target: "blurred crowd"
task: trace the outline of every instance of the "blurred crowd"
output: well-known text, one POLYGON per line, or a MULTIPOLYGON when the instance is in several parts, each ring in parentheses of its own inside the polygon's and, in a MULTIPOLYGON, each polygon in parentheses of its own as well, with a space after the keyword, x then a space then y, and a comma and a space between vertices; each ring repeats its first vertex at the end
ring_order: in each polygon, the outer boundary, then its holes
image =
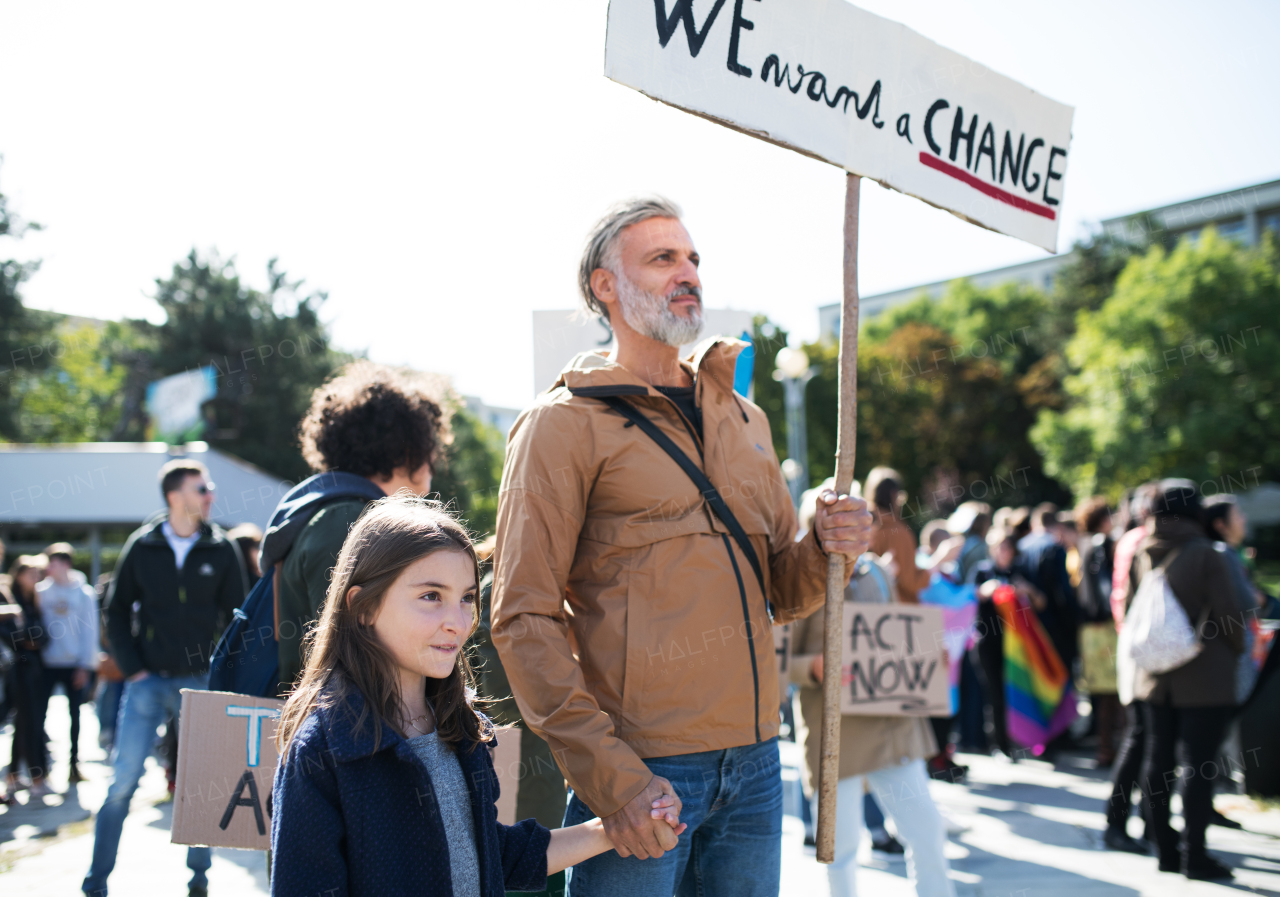
MULTIPOLYGON (((1253 551, 1244 547, 1248 522, 1234 494, 1201 495, 1190 480, 1171 479, 1139 485, 1114 505, 1102 496, 1090 497, 1068 511, 1051 504, 993 509, 987 502, 965 501, 947 518, 926 522, 918 542, 902 516, 907 497, 901 475, 880 467, 869 473, 863 490, 877 521, 871 556, 891 579, 898 602, 939 604, 956 612, 961 638, 951 640, 954 714, 931 720, 938 751, 927 762, 931 777, 962 782, 968 770, 954 759, 955 752, 989 754, 1010 762, 1033 756, 1051 759, 1065 748, 1092 750, 1097 767, 1112 770, 1105 842, 1109 848, 1157 856, 1160 869, 1206 880, 1230 876, 1205 850, 1205 828, 1211 824, 1239 827, 1212 809, 1214 789, 1237 789, 1250 763, 1239 742, 1238 725, 1265 674, 1273 668, 1271 645, 1280 604, 1258 584, 1253 551), (1158 674, 1126 663, 1122 632, 1137 594, 1150 580, 1152 589, 1164 582, 1196 631, 1197 652, 1191 661, 1158 674), (1135 839, 1127 832, 1135 792, 1139 792, 1144 833, 1135 839), (1180 834, 1170 826, 1170 796, 1180 789, 1184 825, 1180 834)), ((873 839, 890 851, 903 849, 873 829, 873 839)))
MULTIPOLYGON (((46 725, 51 698, 60 691, 66 698, 70 720, 70 741, 66 782, 72 786, 84 779, 79 766, 81 705, 91 700, 99 722, 99 746, 109 753, 113 746, 125 679, 108 646, 107 634, 100 622, 113 574, 104 572, 92 586, 84 573, 74 567, 75 549, 67 542, 51 544, 39 554, 18 555, 0 578, 0 726, 13 723, 11 755, 0 796, 0 803, 13 804, 15 792, 26 790, 36 800, 52 792, 48 781, 52 762, 46 725)), ((244 523, 227 533, 239 546, 252 582, 258 577, 257 554, 263 533, 256 525, 244 523)), ((171 794, 176 780, 177 736, 176 719, 169 718, 159 747, 171 794)), ((0 540, 0 571, 5 569, 6 547, 0 540)))

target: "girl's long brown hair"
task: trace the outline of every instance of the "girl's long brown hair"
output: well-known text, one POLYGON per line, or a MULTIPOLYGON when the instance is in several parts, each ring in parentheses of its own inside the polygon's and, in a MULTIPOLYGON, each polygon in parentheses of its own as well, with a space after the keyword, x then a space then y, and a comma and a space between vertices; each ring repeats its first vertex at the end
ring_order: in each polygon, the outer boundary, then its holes
MULTIPOLYGON (((282 712, 277 737, 281 756, 307 717, 321 707, 344 706, 357 730, 371 720, 375 744, 379 746, 384 723, 399 719, 402 708, 394 660, 367 622, 376 616, 388 589, 409 565, 436 551, 462 551, 470 557, 480 584, 476 552, 466 529, 438 502, 396 495, 372 503, 359 518, 344 543, 335 566, 320 623, 305 637, 305 669, 282 712), (346 698, 356 691, 364 697, 364 707, 356 715, 346 698), (347 594, 356 586, 360 588, 348 601, 347 594)), ((493 739, 491 729, 473 708, 473 678, 464 647, 448 678, 426 680, 426 696, 435 718, 440 740, 469 747, 493 739)), ((469 638, 477 623, 474 610, 469 638)))

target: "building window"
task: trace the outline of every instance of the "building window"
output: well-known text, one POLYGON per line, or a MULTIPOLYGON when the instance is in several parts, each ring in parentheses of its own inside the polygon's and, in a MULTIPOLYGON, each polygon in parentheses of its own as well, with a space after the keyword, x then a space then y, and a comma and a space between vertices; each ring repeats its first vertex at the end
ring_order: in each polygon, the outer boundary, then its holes
POLYGON ((1259 214, 1260 230, 1270 230, 1280 235, 1280 210, 1272 210, 1259 214))
POLYGON ((1226 239, 1243 240, 1247 240, 1248 236, 1245 222, 1242 218, 1232 220, 1214 223, 1220 237, 1226 239))

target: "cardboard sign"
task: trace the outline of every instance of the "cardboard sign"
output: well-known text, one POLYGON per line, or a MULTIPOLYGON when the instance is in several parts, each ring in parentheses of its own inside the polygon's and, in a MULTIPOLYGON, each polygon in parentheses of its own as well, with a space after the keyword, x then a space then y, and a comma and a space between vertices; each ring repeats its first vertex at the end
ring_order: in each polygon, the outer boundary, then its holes
POLYGON ((271 789, 278 760, 276 745, 276 722, 284 705, 284 701, 229 693, 182 689, 179 748, 171 838, 172 843, 263 850, 270 848, 271 789))
POLYGON ((905 716, 951 716, 950 688, 945 653, 946 632, 941 607, 915 604, 847 603, 844 607, 845 638, 842 671, 842 713, 848 715, 905 716))
POLYGON ((895 23, 837 0, 610 0, 605 65, 606 76, 651 97, 773 143, 816 157, 949 211, 973 223, 1056 251, 1073 110, 895 23))

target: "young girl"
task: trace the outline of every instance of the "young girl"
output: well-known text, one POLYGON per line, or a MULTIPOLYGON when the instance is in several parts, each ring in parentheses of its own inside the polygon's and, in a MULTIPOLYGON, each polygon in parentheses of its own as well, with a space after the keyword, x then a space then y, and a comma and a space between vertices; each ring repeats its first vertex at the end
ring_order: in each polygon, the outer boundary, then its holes
MULTIPOLYGON (((509 827, 496 822, 498 784, 489 749, 495 735, 491 726, 469 703, 471 674, 463 647, 476 625, 478 569, 475 551, 464 529, 435 502, 395 496, 372 504, 357 522, 343 545, 300 683, 285 705, 278 730, 282 759, 273 787, 273 895, 441 895, 499 897, 507 890, 540 890, 547 876, 612 848, 599 819, 551 832, 530 819, 509 827)), ((667 796, 654 803, 652 814, 681 832, 678 798, 667 796)))

